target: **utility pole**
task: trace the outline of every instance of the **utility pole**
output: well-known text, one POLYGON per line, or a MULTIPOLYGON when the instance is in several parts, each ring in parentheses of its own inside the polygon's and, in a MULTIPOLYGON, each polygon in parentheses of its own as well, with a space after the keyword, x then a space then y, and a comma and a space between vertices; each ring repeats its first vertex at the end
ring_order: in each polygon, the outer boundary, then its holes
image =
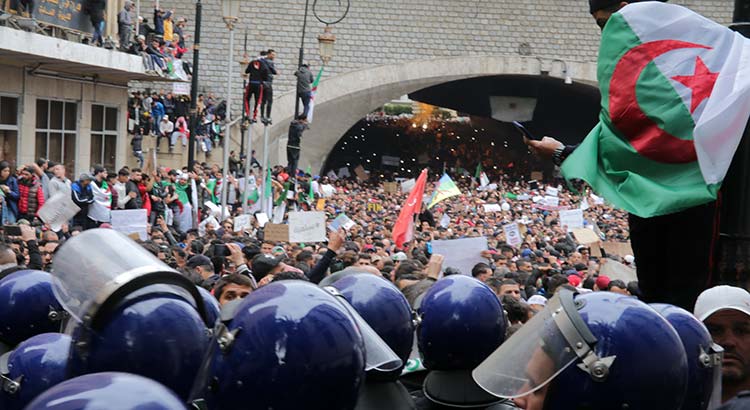
POLYGON ((195 161, 195 141, 199 118, 198 119, 197 107, 199 72, 200 31, 201 27, 202 5, 201 0, 196 0, 196 6, 195 27, 193 49, 192 79, 191 86, 190 119, 189 127, 190 131, 188 149, 188 159, 187 164, 188 172, 192 172, 195 161))

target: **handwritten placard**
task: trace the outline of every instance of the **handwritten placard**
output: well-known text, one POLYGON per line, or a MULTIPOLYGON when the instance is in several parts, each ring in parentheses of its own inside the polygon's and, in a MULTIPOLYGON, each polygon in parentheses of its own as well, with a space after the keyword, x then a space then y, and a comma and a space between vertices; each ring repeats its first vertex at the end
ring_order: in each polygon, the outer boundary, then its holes
POLYGON ((321 242, 326 240, 326 217, 324 212, 291 212, 288 214, 289 230, 289 242, 296 243, 321 242))
POLYGON ((560 221, 560 226, 567 227, 567 231, 571 232, 575 229, 583 228, 583 213, 582 209, 578 208, 578 209, 567 210, 563 210, 559 211, 560 221))
POLYGON ((517 223, 513 223, 509 224, 503 225, 503 229, 506 237, 506 241, 511 247, 519 248, 523 241, 519 228, 517 223))
POLYGON ((251 224, 252 216, 246 214, 238 216, 234 219, 234 225, 233 223, 234 232, 239 232, 250 228, 251 224))
POLYGON ((80 208, 74 203, 69 195, 59 194, 61 195, 56 195, 49 199, 38 212, 40 219, 49 225, 52 230, 56 232, 61 230, 62 226, 80 211, 80 208))

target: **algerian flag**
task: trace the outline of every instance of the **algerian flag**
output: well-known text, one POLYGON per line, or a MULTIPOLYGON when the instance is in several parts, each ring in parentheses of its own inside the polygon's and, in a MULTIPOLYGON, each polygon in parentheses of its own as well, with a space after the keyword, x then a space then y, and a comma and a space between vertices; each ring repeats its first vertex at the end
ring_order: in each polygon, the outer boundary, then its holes
POLYGON ((312 177, 312 173, 311 166, 308 166, 306 172, 310 176, 310 180, 308 181, 309 185, 309 190, 308 197, 307 199, 310 204, 314 201, 314 193, 312 177))
POLYGON ((433 194, 432 198, 427 208, 432 208, 434 205, 443 200, 461 194, 460 190, 458 188, 453 180, 446 174, 444 174, 439 181, 437 188, 433 194))
POLYGON ((672 213, 714 200, 740 141, 750 110, 750 42, 738 34, 683 7, 659 2, 631 3, 611 16, 603 31, 598 64, 598 79, 602 97, 600 122, 563 164, 562 171, 567 179, 583 178, 601 195, 615 205, 641 217, 650 217, 672 213))
POLYGON ((311 96, 307 118, 308 123, 312 123, 315 103, 315 99, 320 81, 322 77, 324 66, 321 67, 312 85, 312 89, 311 96))
POLYGON ((482 167, 481 163, 482 162, 478 163, 476 168, 475 175, 476 180, 479 180, 482 172, 482 167))
POLYGON ((272 212, 273 206, 273 191, 271 177, 271 173, 268 169, 266 173, 266 178, 264 182, 263 208, 264 212, 268 213, 272 212))

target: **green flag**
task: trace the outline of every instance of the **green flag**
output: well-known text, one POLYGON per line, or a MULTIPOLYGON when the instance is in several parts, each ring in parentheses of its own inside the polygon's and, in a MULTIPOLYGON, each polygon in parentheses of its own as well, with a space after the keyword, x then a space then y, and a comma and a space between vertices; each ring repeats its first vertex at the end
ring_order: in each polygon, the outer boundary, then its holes
POLYGON ((481 176, 482 168, 481 162, 479 162, 476 168, 475 174, 475 178, 478 180, 479 180, 481 176))
POLYGON ((310 176, 309 185, 308 202, 312 203, 314 200, 314 194, 312 177, 311 166, 308 166, 306 172, 310 176))
POLYGON ((273 193, 272 186, 271 178, 271 174, 270 170, 267 170, 266 181, 265 179, 264 188, 264 197, 265 199, 272 198, 273 193))
POLYGON ((215 192, 217 183, 217 179, 209 179, 206 184, 206 188, 208 191, 211 197, 211 201, 216 204, 218 203, 217 197, 215 196, 215 192))

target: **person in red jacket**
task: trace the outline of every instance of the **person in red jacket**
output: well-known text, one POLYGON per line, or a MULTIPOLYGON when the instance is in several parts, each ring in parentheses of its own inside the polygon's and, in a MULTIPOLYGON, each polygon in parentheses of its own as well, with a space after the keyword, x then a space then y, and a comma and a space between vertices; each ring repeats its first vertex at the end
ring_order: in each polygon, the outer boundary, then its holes
POLYGON ((44 196, 41 184, 37 178, 32 167, 26 167, 21 171, 20 178, 18 182, 19 190, 19 199, 18 203, 19 215, 19 219, 25 219, 31 222, 36 216, 41 208, 44 204, 44 196))

